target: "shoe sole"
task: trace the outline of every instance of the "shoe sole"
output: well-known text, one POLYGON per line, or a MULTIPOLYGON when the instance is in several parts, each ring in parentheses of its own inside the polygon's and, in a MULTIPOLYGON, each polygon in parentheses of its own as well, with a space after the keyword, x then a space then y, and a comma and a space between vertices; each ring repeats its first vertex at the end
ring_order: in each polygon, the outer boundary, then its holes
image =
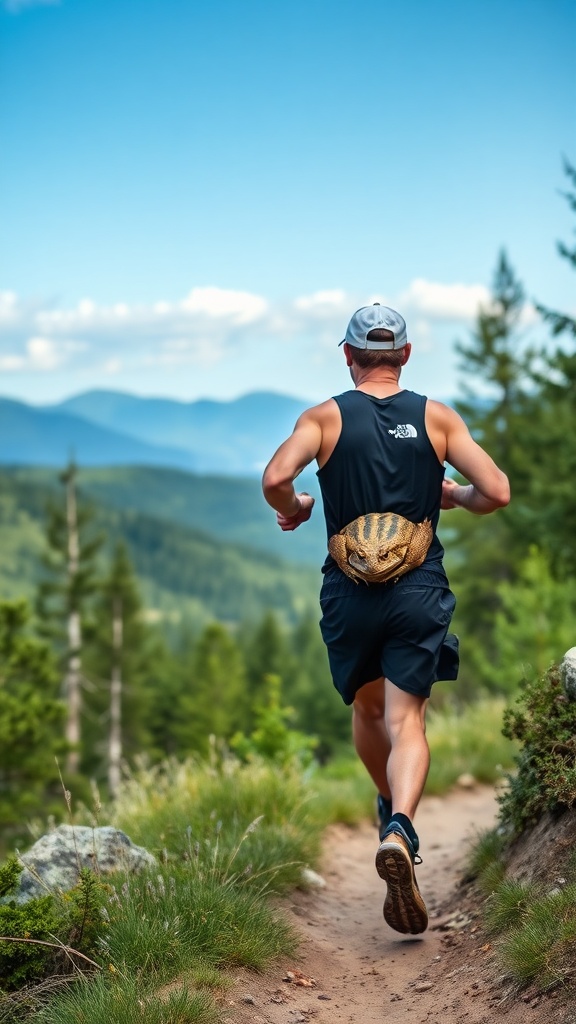
POLYGON ((394 930, 404 934, 419 934, 425 931, 428 925, 428 913, 416 882, 413 866, 408 854, 403 847, 390 841, 381 846, 376 855, 376 868, 379 875, 387 884, 388 889, 383 908, 384 917, 388 925, 394 930))

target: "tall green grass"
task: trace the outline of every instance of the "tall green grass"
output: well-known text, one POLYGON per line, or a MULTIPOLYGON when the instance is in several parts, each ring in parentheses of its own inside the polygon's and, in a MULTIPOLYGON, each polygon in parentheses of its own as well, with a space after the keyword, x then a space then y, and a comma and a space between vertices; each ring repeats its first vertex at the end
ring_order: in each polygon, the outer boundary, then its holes
POLYGON ((132 977, 119 977, 113 978, 98 976, 77 983, 66 992, 52 999, 47 1007, 34 1016, 37 1024, 215 1024, 220 1018, 216 1004, 210 996, 202 992, 191 992, 183 986, 163 997, 148 983, 132 977))
POLYGON ((437 711, 431 708, 428 714, 427 735, 431 752, 431 764, 426 786, 426 793, 438 795, 445 793, 462 774, 471 774, 477 781, 488 784, 496 783, 512 765, 517 746, 502 735, 503 717, 505 702, 497 699, 486 699, 473 704, 458 712, 444 709, 437 711))

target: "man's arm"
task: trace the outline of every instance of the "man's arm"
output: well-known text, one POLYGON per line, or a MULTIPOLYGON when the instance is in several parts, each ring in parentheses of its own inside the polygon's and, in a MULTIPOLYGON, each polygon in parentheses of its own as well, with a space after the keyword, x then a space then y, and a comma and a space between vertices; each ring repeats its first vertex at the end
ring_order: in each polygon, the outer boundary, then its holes
POLYGON ((280 447, 272 458, 265 470, 262 483, 264 496, 267 502, 276 510, 278 523, 285 532, 293 530, 310 517, 315 500, 304 492, 297 494, 292 483, 302 471, 318 454, 322 440, 322 429, 312 410, 308 410, 299 417, 293 433, 280 447))
POLYGON ((446 419, 446 460, 471 483, 467 485, 460 485, 448 479, 443 482, 441 509, 460 507, 477 514, 487 514, 508 504, 510 500, 510 490, 507 476, 497 466, 489 455, 475 442, 462 418, 455 411, 445 407, 446 419))

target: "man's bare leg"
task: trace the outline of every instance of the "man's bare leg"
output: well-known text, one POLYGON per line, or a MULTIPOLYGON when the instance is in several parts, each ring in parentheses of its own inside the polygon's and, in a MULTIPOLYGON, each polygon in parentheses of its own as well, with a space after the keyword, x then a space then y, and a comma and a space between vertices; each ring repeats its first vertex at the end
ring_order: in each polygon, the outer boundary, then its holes
POLYGON ((422 794, 429 766, 430 755, 425 733, 425 715, 427 700, 404 692, 386 678, 385 683, 385 721, 391 744, 391 750, 388 760, 388 779, 392 793, 393 815, 376 855, 376 869, 387 885, 387 893, 383 908, 384 918, 393 929, 403 933, 420 934, 427 928, 428 914, 417 884, 414 869, 419 840, 411 822, 422 794))
POLYGON ((385 721, 384 694, 384 677, 380 678, 366 684, 358 690, 353 706, 352 729, 355 749, 380 793, 389 800, 391 796, 387 768, 391 745, 385 721))
POLYGON ((387 733, 390 738, 391 750, 387 763, 387 771, 388 781, 392 795, 393 814, 402 813, 412 820, 423 792, 430 764, 430 754, 425 732, 425 717, 428 699, 404 692, 386 678, 384 691, 385 695, 385 720, 387 733))
POLYGON ((353 739, 358 754, 382 796, 392 799, 394 813, 402 813, 413 818, 423 791, 429 767, 430 755, 425 733, 425 714, 428 701, 401 690, 388 680, 381 677, 359 688, 353 706, 353 739))

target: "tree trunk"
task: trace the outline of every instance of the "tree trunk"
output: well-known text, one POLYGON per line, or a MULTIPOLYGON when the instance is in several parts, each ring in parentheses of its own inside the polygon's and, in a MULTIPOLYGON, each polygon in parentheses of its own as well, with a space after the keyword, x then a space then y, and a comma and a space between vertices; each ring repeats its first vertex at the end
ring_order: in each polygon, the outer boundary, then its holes
MULTIPOLYGON (((81 651, 82 641, 80 613, 79 608, 74 606, 74 598, 71 596, 68 618, 68 661, 65 682, 65 689, 67 708, 66 739, 74 748, 67 753, 66 770, 69 775, 78 773, 80 754, 79 746, 81 738, 81 651)), ((68 538, 68 563, 67 567, 69 587, 69 591, 73 596, 74 588, 74 578, 78 572, 79 558, 79 539, 75 483, 75 472, 72 466, 66 477, 66 507, 68 538)))
POLYGON ((115 798, 118 793, 121 776, 122 740, 121 727, 122 681, 121 659, 123 640, 123 628, 122 605, 121 599, 117 599, 114 603, 112 630, 113 636, 113 660, 110 691, 110 723, 108 757, 108 781, 110 798, 115 798))

